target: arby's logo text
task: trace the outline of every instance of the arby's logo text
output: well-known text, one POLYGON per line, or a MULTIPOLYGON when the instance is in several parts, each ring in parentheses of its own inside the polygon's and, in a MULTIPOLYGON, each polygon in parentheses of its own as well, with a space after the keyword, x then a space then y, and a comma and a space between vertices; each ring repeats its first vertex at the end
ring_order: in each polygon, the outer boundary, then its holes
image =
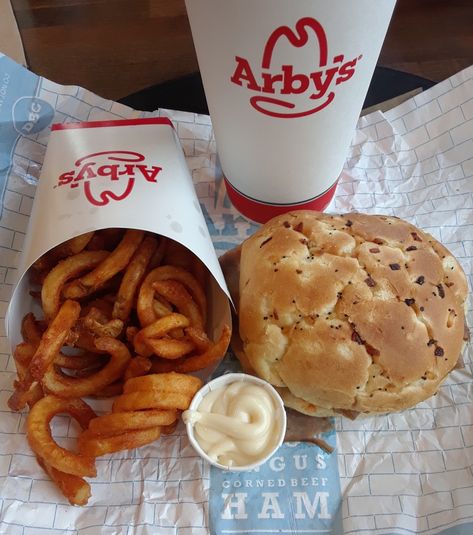
POLYGON ((130 195, 137 180, 141 180, 151 184, 157 183, 157 178, 162 169, 161 167, 146 164, 144 155, 133 151, 116 150, 93 153, 85 156, 76 161, 73 169, 61 174, 55 187, 82 188, 86 198, 93 206, 104 206, 113 201, 121 201, 130 195))
POLYGON ((271 33, 264 48, 261 65, 252 65, 246 58, 235 56, 236 65, 230 79, 232 83, 247 89, 252 93, 248 101, 256 110, 271 117, 284 118, 298 118, 313 114, 327 107, 335 98, 336 86, 347 81, 354 75, 357 63, 361 59, 362 55, 346 60, 344 54, 337 54, 329 61, 328 43, 324 29, 318 21, 310 17, 303 17, 295 25, 295 31, 288 26, 280 26, 271 33), (291 45, 297 49, 310 46, 314 49, 313 68, 308 72, 301 72, 290 64, 277 65, 277 45, 287 46, 291 45))

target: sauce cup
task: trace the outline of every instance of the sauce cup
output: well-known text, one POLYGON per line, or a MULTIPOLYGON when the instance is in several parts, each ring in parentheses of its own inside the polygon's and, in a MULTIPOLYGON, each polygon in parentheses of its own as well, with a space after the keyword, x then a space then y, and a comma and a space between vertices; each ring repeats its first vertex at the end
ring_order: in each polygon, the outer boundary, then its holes
POLYGON ((262 456, 250 464, 229 466, 221 463, 210 457, 204 450, 195 434, 194 424, 191 420, 186 422, 186 430, 191 444, 197 453, 204 459, 212 465, 223 470, 238 471, 246 471, 251 470, 265 463, 277 450, 281 445, 284 439, 286 430, 286 414, 283 402, 280 396, 274 388, 267 382, 259 378, 243 373, 227 373, 205 384, 195 395, 189 407, 188 411, 198 411, 200 404, 209 393, 221 387, 227 387, 234 383, 242 383, 258 385, 264 389, 274 402, 274 424, 276 427, 274 445, 271 449, 264 452, 262 456))

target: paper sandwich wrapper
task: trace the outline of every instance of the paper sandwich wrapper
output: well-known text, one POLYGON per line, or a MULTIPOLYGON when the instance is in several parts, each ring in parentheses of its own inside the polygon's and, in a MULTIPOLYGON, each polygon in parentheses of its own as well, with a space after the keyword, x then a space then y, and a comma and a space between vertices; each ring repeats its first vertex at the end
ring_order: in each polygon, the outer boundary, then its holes
POLYGON ((144 230, 175 240, 193 252, 207 267, 211 275, 207 290, 209 307, 207 332, 212 339, 217 339, 224 324, 231 325, 229 294, 194 188, 178 138, 171 121, 167 117, 123 120, 57 124, 53 125, 35 198, 18 272, 18 280, 6 316, 6 330, 12 349, 21 341, 21 320, 29 312, 39 311, 38 305, 29 293, 30 285, 27 271, 37 259, 57 245, 86 232, 108 228, 126 228, 144 230))

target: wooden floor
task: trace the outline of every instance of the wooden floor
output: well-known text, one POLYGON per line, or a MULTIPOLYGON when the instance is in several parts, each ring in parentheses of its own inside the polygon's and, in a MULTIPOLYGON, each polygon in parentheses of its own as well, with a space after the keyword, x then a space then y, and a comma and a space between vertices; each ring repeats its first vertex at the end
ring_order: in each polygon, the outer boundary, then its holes
MULTIPOLYGON (((117 99, 160 82, 193 72, 198 69, 183 0, 12 0, 30 69, 59 83, 81 85, 107 98, 117 99)), ((436 81, 440 81, 473 63, 473 0, 398 0, 394 16, 378 64, 413 73, 436 81)))

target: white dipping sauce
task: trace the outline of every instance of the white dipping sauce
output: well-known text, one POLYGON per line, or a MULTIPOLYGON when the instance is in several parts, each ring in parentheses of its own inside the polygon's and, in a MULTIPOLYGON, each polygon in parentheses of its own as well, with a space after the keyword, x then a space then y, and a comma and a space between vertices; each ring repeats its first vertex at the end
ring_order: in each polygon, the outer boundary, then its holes
POLYGON ((193 425, 195 438, 202 449, 211 459, 225 466, 234 467, 250 465, 268 456, 277 445, 281 432, 282 420, 277 416, 278 410, 276 402, 267 390, 261 385, 248 382, 235 382, 212 390, 205 395, 196 410, 187 410, 182 414, 184 423, 193 425))

